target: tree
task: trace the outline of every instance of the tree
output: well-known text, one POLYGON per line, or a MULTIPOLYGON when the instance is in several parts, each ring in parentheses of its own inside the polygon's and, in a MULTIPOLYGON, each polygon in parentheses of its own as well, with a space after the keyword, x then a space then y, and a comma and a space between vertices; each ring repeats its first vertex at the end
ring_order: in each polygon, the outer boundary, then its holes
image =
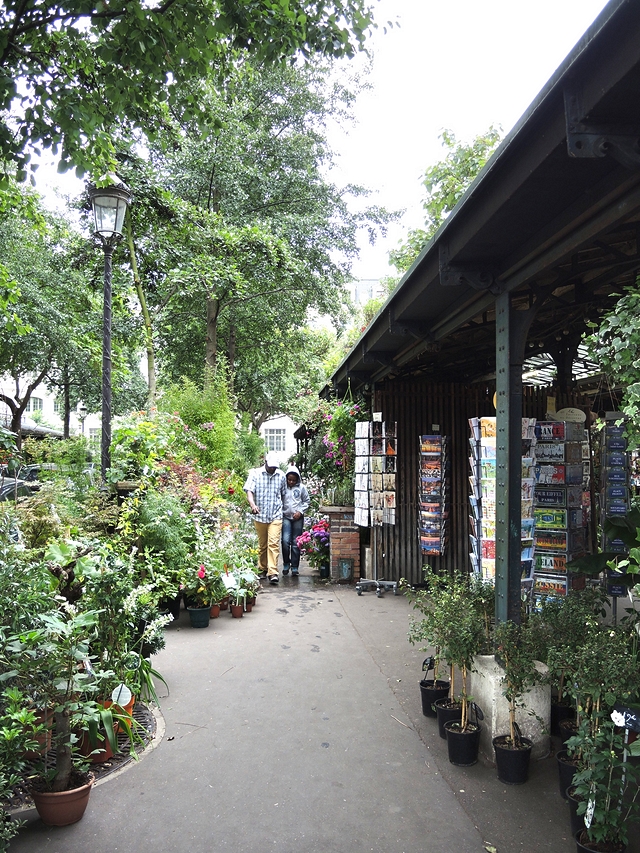
MULTIPOLYGON (((10 408, 12 419, 11 429, 19 435, 22 416, 35 388, 42 382, 60 388, 65 402, 64 418, 68 428, 69 409, 82 396, 87 403, 100 398, 100 370, 102 311, 102 273, 98 253, 84 254, 88 248, 63 218, 45 214, 36 206, 36 225, 30 210, 22 217, 0 216, 0 253, 7 272, 17 284, 13 308, 22 321, 23 334, 16 335, 11 323, 0 325, 0 375, 12 377, 14 394, 0 394, 0 399, 10 408)), ((114 359, 116 376, 128 374, 120 366, 128 363, 129 346, 137 341, 136 320, 130 312, 127 297, 128 282, 124 280, 120 270, 116 268, 114 278, 114 359)))
POLYGON ((0 164, 16 164, 22 173, 33 152, 49 149, 59 158, 59 168, 64 171, 75 164, 80 174, 88 170, 97 175, 115 169, 112 127, 142 128, 153 139, 166 123, 169 111, 178 108, 186 115, 203 117, 197 88, 185 89, 185 82, 202 80, 214 66, 221 74, 243 55, 255 55, 260 62, 274 63, 294 55, 350 56, 362 48, 367 33, 373 25, 370 0, 243 0, 242 4, 234 0, 111 0, 107 3, 84 0, 7 0, 0 9, 0 164))
POLYGON ((401 274, 408 270, 425 245, 434 235, 493 153, 501 138, 501 129, 491 126, 487 132, 476 137, 470 144, 459 143, 452 131, 444 130, 440 137, 447 152, 445 158, 426 170, 423 180, 423 185, 427 192, 423 205, 425 212, 425 227, 421 229, 412 229, 399 248, 389 253, 390 262, 401 274))
POLYGON ((328 118, 345 115, 354 95, 343 83, 332 82, 327 68, 259 68, 246 61, 230 75, 222 92, 210 83, 203 83, 199 93, 210 120, 204 130, 197 121, 179 123, 150 149, 151 164, 146 164, 134 154, 123 154, 119 173, 132 188, 136 198, 131 217, 140 281, 149 310, 162 375, 174 383, 183 375, 201 383, 204 365, 214 369, 219 353, 224 354, 240 406, 257 424, 284 405, 283 389, 289 385, 282 372, 292 368, 297 381, 301 381, 295 332, 306 325, 309 310, 331 315, 338 324, 347 318, 345 286, 357 247, 356 232, 363 227, 373 233, 384 228, 391 215, 375 206, 353 214, 347 204, 348 197, 365 195, 361 187, 338 188, 325 178, 333 160, 323 130, 328 118))
POLYGON ((640 314, 640 277, 633 286, 628 287, 623 295, 615 304, 615 309, 601 319, 600 325, 590 324, 593 330, 592 334, 585 339, 590 358, 598 364, 603 372, 609 377, 610 383, 624 388, 622 410, 627 416, 627 431, 633 438, 636 444, 640 443, 640 329, 637 318, 640 314))

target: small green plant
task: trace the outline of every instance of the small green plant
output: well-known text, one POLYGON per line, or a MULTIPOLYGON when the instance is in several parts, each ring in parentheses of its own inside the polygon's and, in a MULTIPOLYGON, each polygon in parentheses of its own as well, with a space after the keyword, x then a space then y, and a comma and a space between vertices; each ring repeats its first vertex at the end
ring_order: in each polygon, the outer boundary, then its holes
POLYGON ((588 587, 580 591, 570 591, 566 597, 548 597, 541 602, 540 611, 534 615, 540 642, 538 659, 546 663, 549 671, 548 680, 554 692, 558 702, 570 700, 569 687, 575 680, 576 657, 584 641, 585 633, 593 628, 597 630, 599 617, 604 615, 603 607, 606 594, 603 589, 588 587))
POLYGON ((502 681, 503 693, 509 704, 509 745, 513 748, 520 748, 522 744, 520 730, 516 720, 517 708, 522 706, 522 700, 525 693, 539 681, 540 675, 536 666, 536 638, 528 623, 519 624, 509 621, 497 623, 494 633, 496 656, 504 670, 502 681))
POLYGON ((598 845, 595 850, 621 849, 628 844, 629 824, 639 813, 640 769, 637 763, 628 761, 628 755, 640 757, 640 740, 629 746, 617 727, 625 720, 615 713, 601 718, 594 732, 585 720, 576 738, 569 741, 580 740, 582 764, 573 780, 575 795, 579 800, 578 813, 584 816, 588 842, 598 845))

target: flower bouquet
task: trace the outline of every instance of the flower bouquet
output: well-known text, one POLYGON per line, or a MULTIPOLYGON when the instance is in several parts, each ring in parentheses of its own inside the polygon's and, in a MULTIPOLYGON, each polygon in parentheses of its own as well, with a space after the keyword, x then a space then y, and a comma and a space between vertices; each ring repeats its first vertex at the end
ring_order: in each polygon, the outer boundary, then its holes
POLYGON ((313 524, 309 530, 305 530, 300 536, 296 538, 296 542, 301 552, 307 559, 311 567, 319 569, 324 566, 328 566, 330 561, 330 539, 329 522, 325 519, 321 519, 313 524))

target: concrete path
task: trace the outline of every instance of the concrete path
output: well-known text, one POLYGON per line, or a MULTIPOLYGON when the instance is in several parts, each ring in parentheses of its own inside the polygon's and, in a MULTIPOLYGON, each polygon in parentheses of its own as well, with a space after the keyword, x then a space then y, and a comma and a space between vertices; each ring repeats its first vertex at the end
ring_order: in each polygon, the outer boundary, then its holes
POLYGON ((499 853, 567 853, 576 849, 569 836, 568 808, 559 796, 555 759, 535 763, 528 785, 510 788, 501 784, 487 761, 463 770, 448 764, 446 743, 439 738, 435 721, 422 716, 418 684, 423 654, 410 646, 406 638, 410 606, 403 596, 357 595, 353 588, 317 584, 310 574, 265 587, 253 612, 238 620, 225 613, 203 630, 191 629, 185 611, 167 633, 167 648, 153 660, 170 685, 171 695, 161 700, 165 729, 161 742, 132 767, 94 788, 85 818, 73 827, 49 829, 31 812, 28 824, 10 846, 11 853, 159 853, 164 851, 246 853, 474 853, 494 849, 499 853))

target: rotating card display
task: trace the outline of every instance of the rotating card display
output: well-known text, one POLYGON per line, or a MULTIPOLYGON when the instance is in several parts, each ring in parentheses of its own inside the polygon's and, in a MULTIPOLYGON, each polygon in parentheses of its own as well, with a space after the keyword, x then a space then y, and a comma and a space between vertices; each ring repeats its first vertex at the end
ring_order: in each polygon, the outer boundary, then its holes
MULTIPOLYGON (((624 434, 625 428, 622 414, 618 412, 606 412, 605 417, 605 424, 601 439, 600 452, 600 487, 599 498, 601 523, 607 518, 620 518, 626 516, 630 508, 630 492, 631 474, 630 455, 627 449, 627 440, 624 434)), ((623 540, 609 537, 602 532, 601 537, 604 551, 624 554, 629 550, 623 540)), ((622 596, 627 594, 627 587, 616 582, 616 572, 609 570, 607 588, 611 596, 622 596)))
MULTIPOLYGON (((470 451, 469 462, 471 471, 469 479, 471 488, 469 524, 470 560, 473 571, 485 580, 495 581, 496 541, 496 417, 470 418, 470 451)), ((524 582, 530 582, 533 575, 534 545, 534 510, 533 503, 536 457, 535 418, 522 418, 521 503, 521 577, 524 582)))
POLYGON ((446 548, 448 535, 448 438, 438 435, 420 435, 420 459, 419 485, 420 518, 419 525, 421 550, 423 554, 444 555, 446 548))
POLYGON ((543 421, 536 424, 536 482, 534 494, 535 549, 534 568, 534 601, 545 597, 566 595, 569 585, 566 563, 586 552, 588 523, 590 515, 589 464, 589 448, 583 423, 556 421, 543 421))
POLYGON ((396 514, 397 472, 397 422, 386 422, 381 419, 381 415, 374 413, 373 421, 357 422, 355 444, 356 455, 355 472, 354 523, 360 526, 380 526, 384 524, 395 525, 396 514))

